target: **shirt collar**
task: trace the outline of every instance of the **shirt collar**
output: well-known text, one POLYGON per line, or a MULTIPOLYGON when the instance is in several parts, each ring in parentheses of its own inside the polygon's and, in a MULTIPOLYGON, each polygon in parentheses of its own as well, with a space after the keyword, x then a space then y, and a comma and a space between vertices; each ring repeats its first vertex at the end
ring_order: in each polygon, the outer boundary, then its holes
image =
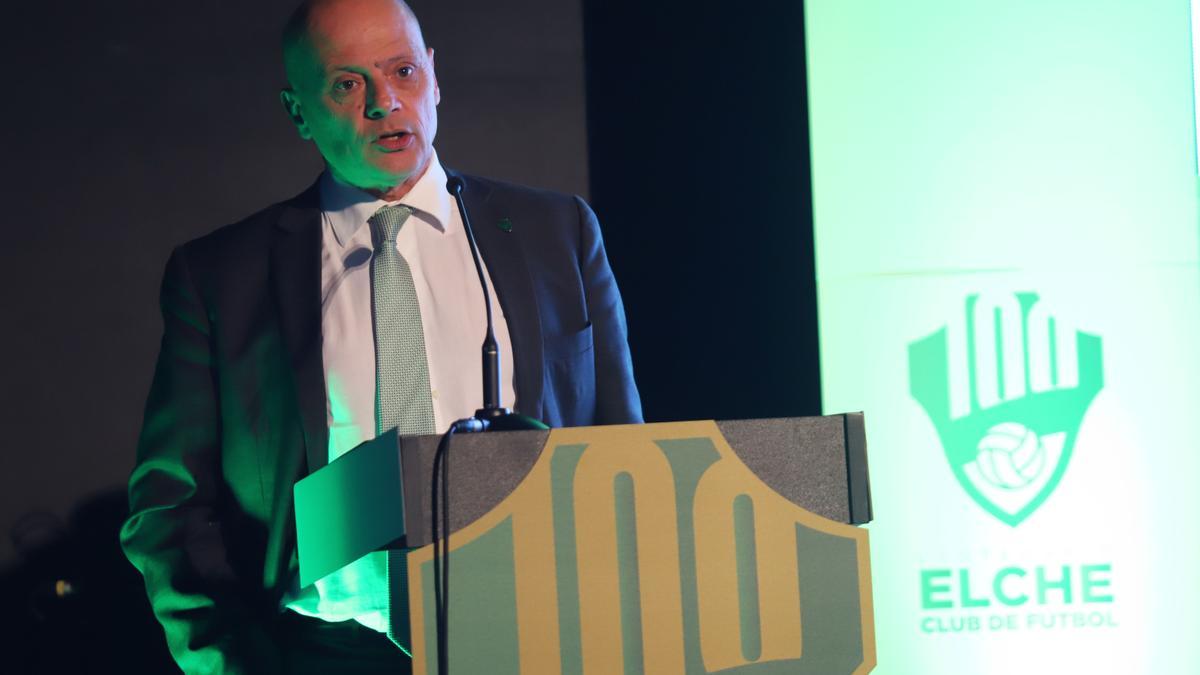
POLYGON ((444 187, 448 178, 434 150, 426 171, 403 198, 395 202, 385 202, 359 189, 340 183, 334 179, 327 168, 318 181, 321 207, 324 217, 331 227, 339 245, 344 246, 378 209, 386 205, 402 204, 414 209, 414 217, 444 233, 449 232, 452 223, 453 201, 444 187))

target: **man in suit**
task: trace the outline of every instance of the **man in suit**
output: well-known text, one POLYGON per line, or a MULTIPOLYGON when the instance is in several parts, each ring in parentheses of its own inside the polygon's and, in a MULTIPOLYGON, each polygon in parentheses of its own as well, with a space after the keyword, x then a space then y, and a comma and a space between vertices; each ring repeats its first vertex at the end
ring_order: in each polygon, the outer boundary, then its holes
MULTIPOLYGON (((284 34, 289 85, 280 98, 301 136, 316 143, 328 168, 306 192, 176 249, 168 261, 162 289, 164 332, 130 488, 131 514, 120 534, 126 554, 145 577, 147 590, 176 660, 186 672, 404 672, 408 656, 388 641, 385 566, 375 553, 307 588, 298 588, 292 496, 295 481, 392 425, 434 432, 481 406, 479 345, 483 335, 483 298, 457 212, 444 188, 447 175, 433 148, 440 95, 429 50, 411 10, 399 0, 312 0, 297 10, 284 34)), ((510 355, 502 387, 517 410, 554 426, 641 422, 640 401, 633 381, 623 310, 593 213, 581 199, 464 175, 466 200, 495 300, 501 354, 510 355)))

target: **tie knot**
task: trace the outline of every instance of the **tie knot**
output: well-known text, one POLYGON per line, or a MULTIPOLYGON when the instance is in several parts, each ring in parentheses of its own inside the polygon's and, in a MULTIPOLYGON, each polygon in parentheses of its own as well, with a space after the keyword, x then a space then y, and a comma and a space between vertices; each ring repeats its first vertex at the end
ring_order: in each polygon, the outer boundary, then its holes
POLYGON ((413 211, 410 207, 402 205, 395 206, 384 206, 367 220, 371 228, 373 244, 377 251, 385 243, 394 244, 399 231, 413 211))

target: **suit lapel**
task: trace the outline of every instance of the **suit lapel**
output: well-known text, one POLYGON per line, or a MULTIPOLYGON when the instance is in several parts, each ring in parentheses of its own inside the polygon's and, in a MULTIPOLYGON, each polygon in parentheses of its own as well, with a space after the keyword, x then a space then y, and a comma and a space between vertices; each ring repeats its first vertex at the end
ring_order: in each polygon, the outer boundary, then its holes
POLYGON ((502 231, 498 225, 502 219, 510 216, 500 205, 493 202, 491 188, 469 176, 462 175, 466 185, 463 194, 478 245, 497 296, 497 300, 505 316, 513 350, 513 364, 502 364, 502 368, 513 368, 516 402, 503 402, 524 414, 541 419, 543 412, 543 341, 537 300, 520 242, 520 224, 510 232, 502 231))
POLYGON ((278 222, 271 250, 270 267, 281 330, 291 366, 302 423, 309 473, 327 464, 328 435, 322 345, 320 278, 321 221, 316 185, 284 206, 278 222))

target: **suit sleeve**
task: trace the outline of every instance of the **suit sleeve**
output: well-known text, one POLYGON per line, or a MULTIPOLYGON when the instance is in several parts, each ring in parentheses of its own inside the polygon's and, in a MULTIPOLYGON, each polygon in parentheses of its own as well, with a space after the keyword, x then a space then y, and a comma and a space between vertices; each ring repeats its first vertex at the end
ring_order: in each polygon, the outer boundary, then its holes
POLYGON ((586 296, 588 316, 592 325, 596 380, 596 401, 595 424, 642 423, 643 419, 640 397, 636 387, 628 344, 626 318, 620 294, 606 255, 596 215, 583 199, 575 197, 580 219, 580 264, 586 296))
POLYGON ((270 673, 278 670, 278 653, 260 617, 253 617, 240 583, 228 562, 218 505, 224 487, 221 481, 219 404, 210 320, 187 266, 185 247, 174 251, 166 267, 161 296, 164 331, 137 451, 137 462, 129 484, 130 514, 121 531, 121 543, 127 557, 142 574, 154 612, 164 629, 170 650, 184 673, 270 673))

